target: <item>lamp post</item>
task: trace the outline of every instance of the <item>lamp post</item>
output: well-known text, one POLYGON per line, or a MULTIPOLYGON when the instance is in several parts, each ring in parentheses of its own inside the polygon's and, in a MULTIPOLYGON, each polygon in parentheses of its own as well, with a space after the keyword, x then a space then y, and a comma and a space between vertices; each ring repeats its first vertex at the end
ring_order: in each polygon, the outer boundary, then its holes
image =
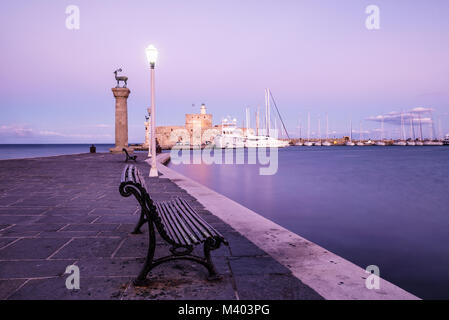
POLYGON ((154 81, 155 66, 158 56, 158 51, 153 45, 149 45, 146 49, 146 54, 149 65, 150 63, 151 79, 151 167, 149 175, 151 177, 158 177, 158 173, 156 161, 156 146, 155 123, 155 79, 154 81))

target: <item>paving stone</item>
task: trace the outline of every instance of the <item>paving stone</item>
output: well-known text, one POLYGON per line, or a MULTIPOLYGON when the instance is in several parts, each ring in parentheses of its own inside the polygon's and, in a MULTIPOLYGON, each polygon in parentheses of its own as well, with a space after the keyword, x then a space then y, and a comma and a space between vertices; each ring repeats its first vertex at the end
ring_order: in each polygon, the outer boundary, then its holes
POLYGON ((36 219, 36 223, 61 223, 65 224, 74 223, 90 223, 99 218, 97 217, 99 216, 89 215, 85 215, 73 214, 71 215, 47 215, 42 217, 37 220, 36 219))
POLYGON ((51 231, 55 232, 64 227, 67 224, 55 223, 33 223, 31 224, 27 224, 15 225, 7 230, 6 232, 1 232, 4 234, 9 234, 25 232, 30 231, 44 231, 48 232, 51 231))
POLYGON ((11 207, 1 208, 0 206, 0 215, 23 215, 27 216, 36 215, 40 215, 47 211, 49 209, 47 208, 34 207, 32 208, 23 208, 11 207))
POLYGON ((30 278, 59 276, 65 273, 66 267, 73 264, 76 260, 37 260, 35 261, 0 261, 0 279, 30 278))
POLYGON ((111 231, 116 230, 119 226, 119 224, 107 224, 93 223, 87 224, 89 223, 84 223, 82 224, 70 224, 68 225, 63 229, 60 231, 111 231))
POLYGON ((22 239, 5 248, 0 250, 0 256, 2 260, 23 259, 46 259, 58 249, 64 245, 68 241, 64 239, 50 238, 46 239, 38 238, 32 239, 22 239))
POLYGON ((290 270, 280 264, 272 258, 267 256, 268 257, 243 257, 235 258, 233 257, 229 258, 231 269, 234 275, 241 275, 274 274, 290 274, 290 270))
POLYGON ((63 248, 56 254, 51 258, 55 259, 80 258, 85 258, 100 257, 105 258, 110 257, 115 250, 121 242, 121 238, 79 238, 77 239, 73 239, 68 245, 63 248))
POLYGON ((117 259, 105 258, 101 259, 95 258, 88 258, 86 259, 81 259, 76 262, 76 264, 80 269, 80 275, 83 277, 90 277, 107 276, 111 277, 120 276, 127 276, 135 278, 139 273, 143 266, 145 258, 117 259))
MULTIPOLYGON (((0 238, 0 248, 2 248, 9 244, 10 243, 16 240, 18 238, 0 238)), ((1 256, 0 258, 1 260, 1 256)))
POLYGON ((9 300, 27 300, 31 299, 48 300, 94 300, 119 299, 131 281, 131 278, 125 277, 119 277, 115 278, 109 277, 87 278, 80 277, 80 290, 71 290, 67 289, 65 283, 67 277, 59 277, 57 278, 42 279, 34 280, 30 280, 10 297, 9 300))
POLYGON ((222 232, 223 236, 228 240, 232 256, 257 256, 266 255, 266 253, 254 244, 238 233, 236 232, 222 232))
POLYGON ((236 286, 240 299, 245 300, 322 300, 322 297, 305 285, 299 280, 291 276, 285 275, 277 275, 270 274, 266 275, 246 276, 234 275, 236 286))
POLYGON ((4 300, 9 296, 23 284, 27 280, 0 280, 0 300, 4 300))

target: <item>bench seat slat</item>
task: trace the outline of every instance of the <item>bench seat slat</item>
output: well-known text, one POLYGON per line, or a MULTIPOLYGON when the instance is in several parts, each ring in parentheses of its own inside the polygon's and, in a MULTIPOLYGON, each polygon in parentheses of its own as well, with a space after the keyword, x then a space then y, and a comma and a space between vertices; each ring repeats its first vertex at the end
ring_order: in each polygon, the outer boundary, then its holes
POLYGON ((163 202, 159 203, 161 209, 162 209, 161 213, 164 215, 167 221, 169 226, 171 227, 173 231, 176 236, 175 242, 181 245, 190 245, 191 243, 184 238, 176 227, 176 224, 171 215, 168 211, 163 202))
POLYGON ((162 220, 162 223, 168 235, 171 239, 173 241, 177 243, 179 243, 179 241, 172 228, 170 223, 168 222, 167 218, 164 213, 159 203, 156 202, 155 205, 157 209, 162 220))
POLYGON ((180 225, 188 235, 192 241, 196 244, 200 243, 203 239, 203 237, 201 233, 197 233, 197 232, 192 224, 186 219, 185 214, 183 211, 176 207, 174 201, 171 201, 167 203, 167 204, 175 215, 180 223, 180 225))
POLYGON ((204 219, 199 216, 195 211, 184 199, 178 198, 179 202, 180 203, 184 206, 191 216, 202 226, 210 233, 214 236, 217 236, 223 239, 224 239, 224 237, 204 220, 204 219))
POLYGON ((200 239, 206 239, 212 235, 207 231, 199 224, 197 223, 195 219, 193 219, 187 210, 183 208, 178 199, 177 199, 172 203, 176 206, 177 210, 183 213, 183 217, 186 221, 186 222, 197 235, 200 239))
POLYGON ((186 242, 189 242, 190 245, 193 241, 193 243, 197 243, 199 242, 191 233, 185 225, 184 223, 176 211, 171 208, 170 203, 170 202, 164 202, 165 208, 166 208, 172 217, 175 223, 175 227, 179 230, 180 234, 185 238, 186 242))

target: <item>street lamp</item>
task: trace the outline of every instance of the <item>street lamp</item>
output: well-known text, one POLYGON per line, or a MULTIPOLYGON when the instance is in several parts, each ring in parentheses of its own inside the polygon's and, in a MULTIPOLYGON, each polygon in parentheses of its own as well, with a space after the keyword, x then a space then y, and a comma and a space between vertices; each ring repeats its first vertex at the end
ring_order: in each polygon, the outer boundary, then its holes
POLYGON ((149 65, 150 63, 151 77, 151 167, 149 175, 151 177, 158 177, 158 173, 156 161, 156 144, 155 121, 155 82, 154 78, 155 66, 158 56, 158 51, 153 45, 149 45, 146 49, 146 54, 149 65))

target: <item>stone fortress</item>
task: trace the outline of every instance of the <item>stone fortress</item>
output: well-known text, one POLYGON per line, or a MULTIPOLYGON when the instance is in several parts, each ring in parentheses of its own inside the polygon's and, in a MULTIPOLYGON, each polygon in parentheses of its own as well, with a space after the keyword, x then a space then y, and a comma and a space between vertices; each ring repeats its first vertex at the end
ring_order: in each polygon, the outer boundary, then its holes
POLYGON ((213 116, 207 113, 205 104, 201 104, 200 114, 185 114, 185 126, 160 126, 156 127, 156 138, 163 149, 169 149, 176 144, 189 145, 199 145, 212 142, 215 136, 220 133, 221 125, 213 126, 213 116), (203 135, 206 130, 210 133, 207 137, 203 135), (212 131, 211 129, 216 129, 212 131))

